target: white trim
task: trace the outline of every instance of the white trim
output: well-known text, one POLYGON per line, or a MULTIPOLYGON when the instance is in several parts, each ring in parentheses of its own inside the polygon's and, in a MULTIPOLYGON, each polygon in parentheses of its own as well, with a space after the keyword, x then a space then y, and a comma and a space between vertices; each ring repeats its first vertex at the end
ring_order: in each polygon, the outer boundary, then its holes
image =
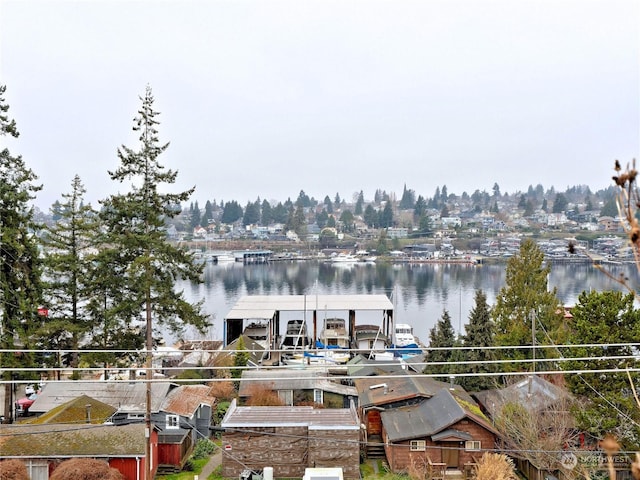
POLYGON ((180 427, 180 420, 179 415, 168 414, 167 416, 166 414, 166 429, 179 429, 180 427))
POLYGON ((481 450, 481 442, 477 440, 471 440, 465 442, 465 450, 470 451, 477 451, 481 450))
POLYGON ((410 443, 410 451, 425 451, 426 449, 426 441, 424 440, 411 440, 410 443))

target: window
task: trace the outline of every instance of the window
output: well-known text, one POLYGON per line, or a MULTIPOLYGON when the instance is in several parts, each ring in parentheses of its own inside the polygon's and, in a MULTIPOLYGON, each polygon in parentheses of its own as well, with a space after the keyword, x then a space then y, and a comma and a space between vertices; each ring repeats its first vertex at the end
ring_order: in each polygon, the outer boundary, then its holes
POLYGON ((280 390, 276 393, 278 393, 278 397, 282 400, 285 405, 289 406, 293 406, 293 391, 291 390, 280 390))
POLYGON ((128 413, 127 415, 127 419, 132 420, 144 420, 145 418, 145 414, 139 413, 128 413))
POLYGON ((466 441, 465 444, 465 450, 469 450, 476 451, 481 449, 481 442, 479 441, 466 441))
POLYGON ((425 451, 426 449, 426 441, 424 440, 412 440, 410 443, 410 451, 425 451))
POLYGON ((169 429, 178 429, 179 427, 179 416, 177 415, 167 415, 166 418, 166 428, 169 429))
POLYGON ((32 480, 48 480, 49 476, 48 462, 39 460, 30 460, 26 462, 25 461, 29 475, 32 480))
POLYGON ((323 391, 320 389, 314 389, 314 393, 313 391, 314 397, 314 403, 322 405, 323 403, 323 391))

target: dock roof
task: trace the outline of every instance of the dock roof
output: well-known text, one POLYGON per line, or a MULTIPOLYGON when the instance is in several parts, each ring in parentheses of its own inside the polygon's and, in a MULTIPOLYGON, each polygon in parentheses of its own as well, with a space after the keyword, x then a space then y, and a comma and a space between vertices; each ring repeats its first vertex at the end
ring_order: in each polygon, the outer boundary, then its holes
POLYGON ((272 319, 277 311, 351 311, 392 311, 394 307, 390 299, 385 294, 362 294, 360 295, 250 295, 241 297, 236 304, 224 318, 229 319, 272 319))

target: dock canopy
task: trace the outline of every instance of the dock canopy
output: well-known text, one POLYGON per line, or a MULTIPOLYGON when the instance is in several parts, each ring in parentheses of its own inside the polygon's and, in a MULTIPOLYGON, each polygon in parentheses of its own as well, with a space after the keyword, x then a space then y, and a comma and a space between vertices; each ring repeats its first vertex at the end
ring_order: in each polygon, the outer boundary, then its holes
POLYGON ((316 317, 319 312, 346 311, 350 312, 361 311, 382 311, 388 319, 392 318, 393 305, 390 299, 384 294, 363 294, 359 295, 250 295, 241 297, 236 304, 224 318, 227 344, 242 332, 236 332, 236 328, 228 328, 231 324, 235 324, 244 320, 264 320, 277 323, 281 312, 314 312, 316 317))

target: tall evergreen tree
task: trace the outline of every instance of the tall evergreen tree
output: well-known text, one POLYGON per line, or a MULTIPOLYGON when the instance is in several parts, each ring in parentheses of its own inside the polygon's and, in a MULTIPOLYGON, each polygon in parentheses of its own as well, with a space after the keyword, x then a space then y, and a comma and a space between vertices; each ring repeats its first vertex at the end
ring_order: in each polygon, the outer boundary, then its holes
POLYGON ((521 194, 519 198, 518 208, 522 208, 522 209, 526 207, 526 198, 524 194, 521 194))
POLYGON ((259 202, 248 202, 245 208, 243 218, 243 226, 251 225, 259 223, 260 219, 260 206, 259 202))
POLYGON ((418 220, 426 213, 427 207, 426 201, 422 195, 419 195, 415 203, 413 217, 418 220))
POLYGON ((364 198, 363 191, 361 190, 358 195, 355 205, 354 210, 354 214, 359 216, 363 214, 364 204, 364 198))
POLYGON ((383 210, 379 214, 379 226, 382 228, 388 228, 393 226, 393 211, 392 206, 390 201, 387 201, 385 205, 383 210))
MULTIPOLYGON (((42 321, 38 316, 38 308, 41 303, 41 266, 35 232, 39 228, 34 219, 33 208, 30 203, 42 186, 34 183, 37 177, 20 156, 13 156, 7 147, 0 150, 0 349, 9 350, 15 349, 28 350, 34 348, 32 334, 42 321)), ((10 136, 16 139, 19 135, 15 121, 7 116, 9 107, 4 98, 6 86, 0 84, 0 137, 10 136)), ((23 353, 19 355, 7 352, 0 352, 0 364, 4 368, 34 366, 35 359, 32 354, 23 353)), ((13 411, 11 382, 6 382, 5 387, 5 412, 7 420, 11 421, 13 411)), ((5 380, 12 380, 12 373, 5 369, 2 375, 5 380)), ((13 375, 18 378, 29 378, 29 372, 19 373, 13 375)))
POLYGON ((274 221, 273 211, 271 206, 269 202, 265 199, 262 203, 261 208, 261 225, 266 226, 270 225, 274 221))
POLYGON ((226 202, 224 206, 223 211, 221 218, 221 222, 226 224, 230 224, 234 223, 243 217, 243 209, 236 200, 226 202))
POLYGON ((366 206, 363 216, 364 223, 369 227, 376 227, 378 224, 379 218, 378 214, 374 208, 371 204, 366 206))
POLYGON ((640 333, 640 311, 634 307, 634 293, 624 294, 618 291, 584 292, 579 295, 578 301, 572 311, 572 327, 568 343, 585 346, 571 348, 569 357, 590 359, 586 361, 573 361, 563 362, 564 368, 571 370, 581 370, 585 373, 566 375, 567 385, 573 394, 589 400, 575 413, 580 427, 597 438, 603 438, 606 433, 613 433, 624 445, 625 450, 637 450, 640 446, 640 411, 630 390, 629 380, 638 385, 639 374, 633 371, 627 372, 626 369, 634 370, 637 364, 634 346, 640 333))
POLYGON ((286 206, 280 201, 272 210, 273 221, 277 223, 286 224, 288 217, 288 210, 286 206))
POLYGON ((303 191, 305 190, 301 190, 299 193, 298 199, 296 200, 296 204, 306 208, 311 207, 312 202, 308 195, 303 191))
MULTIPOLYGON (((497 358, 492 349, 494 345, 494 326, 491 316, 486 296, 482 290, 477 290, 475 294, 475 304, 469 315, 469 322, 465 327, 465 333, 462 337, 462 347, 478 347, 461 351, 460 358, 473 363, 463 367, 465 373, 481 374, 495 372, 495 367, 489 362, 497 358)), ((478 391, 495 387, 495 380, 488 376, 475 375, 460 377, 459 383, 468 391, 478 391)))
POLYGON ((206 228, 213 219, 213 206, 212 204, 208 199, 205 204, 205 207, 204 212, 201 219, 201 226, 206 228))
POLYGON ((340 221, 342 225, 342 230, 345 232, 351 232, 355 231, 354 216, 349 209, 345 209, 340 216, 340 221))
MULTIPOLYGON (((560 339, 561 306, 556 294, 557 289, 548 290, 548 280, 550 266, 544 266, 544 253, 532 239, 526 239, 521 244, 519 252, 507 261, 505 285, 499 292, 492 313, 496 326, 496 344, 506 346, 510 345, 532 347, 536 344, 549 344, 560 339)), ((515 360, 532 359, 536 353, 532 348, 505 350, 502 355, 515 360)), ((534 363, 525 365, 511 365, 510 368, 520 370, 534 369, 538 366, 534 363)), ((537 352, 538 357, 547 356, 554 352, 550 349, 544 349, 544 352, 537 352)))
POLYGON ((60 203, 58 199, 52 204, 51 211, 51 220, 55 222, 56 222, 62 218, 61 213, 61 208, 62 208, 60 203))
POLYGON ((567 198, 564 194, 560 193, 557 193, 552 207, 552 213, 561 213, 565 211, 568 207, 568 202, 567 198))
MULTIPOLYGON (((71 186, 71 192, 62 195, 63 201, 53 205, 60 219, 52 225, 46 228, 42 241, 44 247, 45 285, 45 296, 49 314, 48 321, 39 332, 41 337, 50 343, 55 342, 55 349, 78 350, 84 337, 93 327, 93 322, 90 314, 86 307, 93 293, 92 287, 89 283, 91 269, 94 263, 92 252, 96 245, 96 235, 98 228, 97 214, 90 205, 84 205, 84 195, 86 191, 79 176, 75 174, 71 186)), ((78 367, 78 355, 74 352, 64 365, 78 367)), ((56 359, 57 366, 62 366, 60 359, 56 359)))
MULTIPOLYGON (((427 361, 423 373, 430 374, 440 374, 444 377, 457 373, 453 365, 436 365, 435 362, 451 362, 455 360, 456 356, 453 347, 456 346, 456 336, 451 321, 449 313, 445 308, 441 317, 430 331, 429 338, 429 347, 427 361)), ((444 381, 444 378, 439 379, 444 381)))
POLYGON ((333 213, 333 203, 328 195, 324 197, 324 204, 328 213, 330 214, 333 213))
POLYGON ((305 237, 307 233, 307 224, 303 206, 298 203, 293 211, 291 227, 290 229, 296 232, 297 235, 301 238, 305 237))
POLYGON ((399 204, 399 208, 404 210, 408 210, 414 208, 415 202, 415 193, 412 189, 407 189, 406 184, 404 184, 403 194, 399 204))
POLYGON ((177 214, 173 205, 187 201, 195 188, 177 193, 161 193, 166 186, 176 182, 177 172, 165 168, 159 161, 159 157, 168 147, 169 143, 161 144, 158 135, 158 112, 154 110, 154 99, 151 88, 147 87, 144 96, 140 98, 142 105, 134 122, 134 131, 139 132, 140 148, 136 150, 123 145, 118 150, 120 165, 115 171, 109 173, 112 180, 121 183, 128 181, 132 186, 130 192, 114 195, 103 201, 104 207, 101 214, 105 236, 99 261, 108 262, 117 278, 108 278, 107 292, 113 295, 113 287, 120 287, 120 293, 116 297, 119 303, 112 302, 111 320, 117 320, 122 330, 130 331, 130 326, 142 316, 145 320, 146 346, 150 343, 154 328, 165 328, 179 336, 187 324, 204 332, 209 325, 207 318, 201 311, 201 303, 193 304, 185 300, 183 292, 175 291, 174 286, 177 279, 186 279, 199 283, 202 270, 202 266, 195 263, 189 253, 166 242, 165 221, 177 214))
POLYGON ((195 229, 196 227, 200 226, 201 220, 201 212, 197 201, 196 201, 191 211, 191 217, 190 224, 191 230, 195 229))
POLYGON ((321 229, 322 229, 326 226, 328 218, 328 214, 324 208, 323 210, 317 213, 315 217, 315 222, 317 226, 321 229))

